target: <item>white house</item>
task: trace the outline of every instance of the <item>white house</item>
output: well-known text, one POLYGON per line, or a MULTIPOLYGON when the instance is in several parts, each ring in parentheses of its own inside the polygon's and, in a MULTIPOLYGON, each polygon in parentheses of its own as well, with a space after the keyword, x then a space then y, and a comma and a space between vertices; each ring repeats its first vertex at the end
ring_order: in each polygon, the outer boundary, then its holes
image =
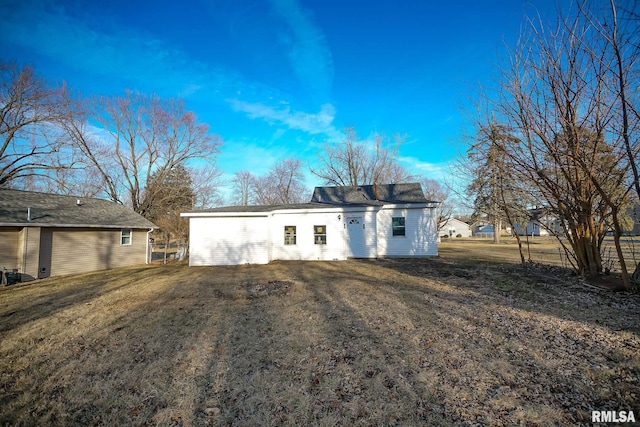
POLYGON ((273 260, 344 260, 348 258, 407 257, 437 256, 437 202, 427 201, 419 184, 391 184, 344 187, 316 187, 310 203, 290 205, 225 207, 196 212, 181 213, 181 216, 189 218, 190 228, 189 247, 190 251, 189 262, 190 266, 252 264, 265 264, 273 260))
POLYGON ((472 233, 470 225, 462 221, 455 218, 449 218, 448 220, 444 221, 440 224, 439 231, 439 236, 447 236, 453 238, 460 236, 460 237, 467 238, 472 236, 472 233))
POLYGON ((522 226, 518 225, 515 225, 516 231, 521 235, 538 236, 548 236, 554 234, 563 234, 562 225, 559 219, 547 209, 538 208, 529 210, 530 218, 526 226, 526 230, 523 230, 522 226))

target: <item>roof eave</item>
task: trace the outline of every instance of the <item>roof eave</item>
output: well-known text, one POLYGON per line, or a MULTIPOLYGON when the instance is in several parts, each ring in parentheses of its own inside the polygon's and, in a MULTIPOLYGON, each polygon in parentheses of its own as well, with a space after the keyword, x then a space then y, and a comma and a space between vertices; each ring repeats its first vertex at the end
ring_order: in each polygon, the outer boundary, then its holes
POLYGON ((0 227, 35 227, 58 228, 91 228, 114 229, 158 229, 159 227, 153 224, 149 225, 111 225, 89 224, 70 224, 48 223, 26 222, 16 223, 0 222, 0 227))
POLYGON ((424 202, 398 203, 400 204, 378 202, 376 204, 328 203, 324 204, 318 203, 312 206, 294 207, 289 208, 281 206, 275 206, 271 209, 267 209, 255 212, 239 210, 188 212, 179 213, 181 217, 188 218, 221 217, 266 217, 276 213, 281 214, 306 213, 322 211, 323 212, 350 212, 377 211, 381 209, 415 209, 436 208, 440 202, 432 202, 428 201, 424 202))

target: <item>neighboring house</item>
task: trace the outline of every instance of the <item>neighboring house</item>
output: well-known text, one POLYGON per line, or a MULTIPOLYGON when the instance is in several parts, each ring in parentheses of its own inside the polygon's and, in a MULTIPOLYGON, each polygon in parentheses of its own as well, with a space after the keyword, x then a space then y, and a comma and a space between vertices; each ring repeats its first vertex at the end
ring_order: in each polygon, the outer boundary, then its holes
POLYGON ((5 189, 0 189, 0 268, 18 269, 24 280, 74 273, 78 273, 147 263, 148 235, 156 226, 125 206, 104 200, 92 198, 81 198, 51 194, 5 189))
POLYGON ((548 209, 540 208, 529 210, 530 217, 529 221, 526 225, 526 233, 523 229, 521 225, 515 225, 515 228, 519 235, 538 236, 547 236, 557 234, 563 234, 561 223, 557 217, 550 213, 548 209))
POLYGON ((439 236, 458 237, 459 234, 460 237, 467 238, 472 236, 471 228, 468 224, 460 220, 454 218, 450 218, 440 224, 439 231, 439 236))
MULTIPOLYGON (((472 228, 472 233, 473 237, 484 238, 494 238, 494 225, 487 222, 483 220, 480 221, 476 222, 472 228)), ((501 234, 511 234, 511 227, 507 226, 503 223, 503 227, 501 229, 501 234)))
POLYGON ((472 235, 475 237, 493 237, 494 233, 494 226, 491 224, 483 220, 481 220, 475 224, 472 230, 472 235))
POLYGON ((265 264, 273 260, 343 260, 349 258, 406 257, 437 256, 437 202, 427 201, 419 184, 396 184, 392 185, 370 185, 343 187, 316 187, 310 203, 290 205, 229 207, 180 214, 190 220, 189 262, 191 266, 212 265, 265 264))

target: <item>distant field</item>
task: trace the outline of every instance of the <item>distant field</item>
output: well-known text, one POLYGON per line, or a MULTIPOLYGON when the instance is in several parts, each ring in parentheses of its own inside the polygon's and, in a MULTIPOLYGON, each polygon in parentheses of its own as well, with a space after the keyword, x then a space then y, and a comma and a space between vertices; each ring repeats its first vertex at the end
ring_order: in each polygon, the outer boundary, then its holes
MULTIPOLYGON (((520 263, 520 257, 516 239, 511 237, 502 237, 500 245, 493 244, 492 239, 479 238, 460 239, 462 238, 443 239, 439 247, 439 251, 442 256, 498 262, 520 263)), ((531 261, 570 268, 571 267, 561 246, 555 238, 547 237, 529 237, 528 244, 526 239, 522 237, 525 259, 531 258, 531 261)), ((631 272, 640 261, 640 237, 627 238, 623 239, 622 245, 628 267, 631 272)), ((604 245, 603 262, 615 272, 619 271, 616 252, 612 238, 607 238, 604 245)))
POLYGON ((636 295, 601 291, 582 285, 576 277, 496 261, 505 258, 518 261, 512 245, 454 242, 442 244, 440 257, 429 259, 326 262, 276 262, 263 266, 207 267, 191 268, 182 263, 124 269, 43 280, 0 289, 0 425, 95 426, 222 426, 337 425, 533 426, 590 425, 591 410, 640 411, 640 298, 636 295))

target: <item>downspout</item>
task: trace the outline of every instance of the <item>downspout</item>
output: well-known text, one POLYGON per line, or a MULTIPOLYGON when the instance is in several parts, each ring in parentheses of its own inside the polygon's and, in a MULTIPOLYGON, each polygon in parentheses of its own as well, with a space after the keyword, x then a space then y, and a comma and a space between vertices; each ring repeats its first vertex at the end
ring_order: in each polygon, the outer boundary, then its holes
POLYGON ((148 232, 147 231, 146 247, 145 264, 150 264, 151 258, 149 250, 150 233, 153 232, 153 228, 150 228, 148 232))
POLYGON ((28 235, 30 227, 24 227, 23 245, 23 249, 22 264, 21 273, 26 274, 27 261, 28 239, 28 235))
MULTIPOLYGON (((25 230, 23 246, 23 254, 22 269, 21 273, 26 274, 27 268, 27 262, 28 240, 28 232, 30 228, 31 227, 27 226, 23 228, 25 230)), ((27 212, 27 222, 31 222, 31 207, 28 207, 27 212)))

